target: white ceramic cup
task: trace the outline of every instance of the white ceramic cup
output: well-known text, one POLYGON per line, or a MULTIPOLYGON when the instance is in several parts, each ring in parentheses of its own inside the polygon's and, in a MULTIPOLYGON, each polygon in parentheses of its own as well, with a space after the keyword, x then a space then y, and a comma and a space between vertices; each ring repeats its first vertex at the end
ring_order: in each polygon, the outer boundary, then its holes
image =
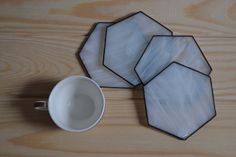
POLYGON ((58 83, 53 89, 50 94, 48 101, 37 101, 34 105, 35 109, 42 110, 48 110, 50 115, 52 119, 56 124, 58 126, 66 131, 79 132, 85 131, 95 126, 100 120, 104 112, 105 106, 105 99, 103 94, 98 84, 94 81, 86 77, 82 76, 71 76, 66 78, 58 83))

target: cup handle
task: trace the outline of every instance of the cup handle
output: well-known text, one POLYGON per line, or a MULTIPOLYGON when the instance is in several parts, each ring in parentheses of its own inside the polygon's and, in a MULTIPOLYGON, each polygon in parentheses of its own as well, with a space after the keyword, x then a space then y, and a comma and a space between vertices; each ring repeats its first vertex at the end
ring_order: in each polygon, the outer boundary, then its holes
POLYGON ((48 102, 46 101, 35 101, 34 104, 34 109, 42 111, 48 111, 48 102))

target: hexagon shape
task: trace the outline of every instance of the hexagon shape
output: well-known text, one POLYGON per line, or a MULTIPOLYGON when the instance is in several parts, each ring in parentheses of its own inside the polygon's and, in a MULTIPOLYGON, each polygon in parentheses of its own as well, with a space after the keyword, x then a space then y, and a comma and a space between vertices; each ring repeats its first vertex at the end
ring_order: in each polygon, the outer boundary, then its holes
POLYGON ((121 20, 107 27, 106 35, 106 39, 104 53, 104 65, 109 69, 115 73, 123 78, 133 86, 140 84, 141 82, 135 72, 134 68, 144 49, 153 35, 163 34, 167 35, 171 35, 172 33, 171 31, 161 24, 142 12, 138 12, 121 20))
POLYGON ((124 80, 103 66, 103 55, 105 36, 105 30, 107 26, 111 24, 112 23, 103 22, 99 22, 101 23, 97 23, 91 32, 88 38, 84 44, 80 52, 80 58, 86 68, 88 73, 93 80, 97 82, 100 86, 105 87, 126 88, 131 88, 132 86, 124 80))
POLYGON ((186 139, 214 117, 216 115, 212 85, 211 79, 209 76, 176 62, 174 62, 168 66, 160 73, 146 84, 144 87, 145 102, 147 115, 148 123, 151 126, 159 129, 180 139, 186 139))
POLYGON ((209 75, 212 69, 206 58, 200 48, 193 36, 179 35, 170 36, 166 35, 157 35, 152 38, 148 45, 145 49, 136 66, 135 65, 135 70, 136 72, 143 84, 145 84, 168 65, 172 62, 175 61, 192 68, 203 73, 207 75, 209 75))

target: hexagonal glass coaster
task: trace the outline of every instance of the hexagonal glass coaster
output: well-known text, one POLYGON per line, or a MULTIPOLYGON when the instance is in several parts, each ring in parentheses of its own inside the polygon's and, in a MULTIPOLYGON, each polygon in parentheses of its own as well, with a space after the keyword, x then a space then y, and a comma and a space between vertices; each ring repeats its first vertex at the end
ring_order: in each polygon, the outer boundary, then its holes
POLYGON ((101 23, 97 23, 88 38, 80 52, 80 57, 83 63, 86 68, 88 73, 93 80, 97 82, 100 86, 105 87, 128 88, 132 87, 132 86, 120 77, 115 74, 103 66, 103 55, 105 36, 105 30, 107 26, 111 24, 112 23, 108 23, 102 22, 101 23))
POLYGON ((168 65, 172 62, 175 61, 197 70, 207 75, 209 75, 211 71, 212 70, 210 65, 206 59, 199 46, 195 40, 193 36, 174 35, 174 36, 159 35, 153 37, 148 45, 144 51, 142 56, 135 67, 136 72, 143 84, 145 84, 151 79, 168 65))
POLYGON ((144 86, 145 103, 146 107, 148 123, 151 126, 174 136, 181 139, 186 139, 214 117, 216 115, 212 85, 211 79, 209 76, 192 69, 183 65, 179 63, 174 62, 168 66, 160 73, 144 86))
POLYGON ((104 65, 109 69, 115 73, 123 78, 132 85, 137 85, 141 83, 139 79, 134 70, 134 68, 144 49, 153 35, 160 35, 164 34, 167 35, 171 35, 172 33, 171 31, 144 13, 142 12, 138 12, 121 20, 118 22, 111 25, 107 27, 106 36, 105 48, 104 53, 104 65))

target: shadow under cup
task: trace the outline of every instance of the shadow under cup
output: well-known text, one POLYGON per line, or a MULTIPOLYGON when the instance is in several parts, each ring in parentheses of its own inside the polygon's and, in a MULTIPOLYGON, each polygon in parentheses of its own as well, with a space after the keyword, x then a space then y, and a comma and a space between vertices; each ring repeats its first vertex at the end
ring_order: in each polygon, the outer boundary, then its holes
POLYGON ((104 111, 105 105, 105 101, 104 96, 99 86, 92 80, 86 77, 80 76, 72 76, 63 80, 56 85, 50 94, 48 104, 48 108, 50 115, 55 123, 61 128, 68 131, 73 131, 80 132, 85 131, 93 127, 98 123, 102 116, 104 111))

